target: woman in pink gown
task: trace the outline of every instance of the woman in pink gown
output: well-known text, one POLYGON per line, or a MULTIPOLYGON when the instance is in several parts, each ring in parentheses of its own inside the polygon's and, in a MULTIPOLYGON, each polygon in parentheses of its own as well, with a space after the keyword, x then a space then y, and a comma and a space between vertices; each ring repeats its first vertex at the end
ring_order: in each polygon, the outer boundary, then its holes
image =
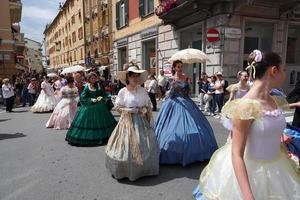
POLYGON ((68 129, 70 126, 72 122, 77 110, 78 96, 78 91, 77 87, 74 86, 74 81, 73 77, 68 77, 67 80, 68 84, 64 87, 61 89, 62 99, 57 105, 54 110, 50 118, 46 124, 47 129, 48 128, 61 129, 68 129))

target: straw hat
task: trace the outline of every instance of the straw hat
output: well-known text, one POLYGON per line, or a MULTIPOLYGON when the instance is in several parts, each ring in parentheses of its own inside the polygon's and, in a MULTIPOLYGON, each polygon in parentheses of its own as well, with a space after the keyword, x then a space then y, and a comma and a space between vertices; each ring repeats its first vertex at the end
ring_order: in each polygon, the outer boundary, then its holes
POLYGON ((132 72, 135 73, 140 74, 140 83, 142 84, 147 80, 147 76, 148 74, 146 70, 141 70, 137 67, 139 66, 129 66, 127 70, 125 71, 119 71, 117 74, 118 79, 123 83, 121 84, 127 85, 126 81, 127 75, 128 72, 132 72))

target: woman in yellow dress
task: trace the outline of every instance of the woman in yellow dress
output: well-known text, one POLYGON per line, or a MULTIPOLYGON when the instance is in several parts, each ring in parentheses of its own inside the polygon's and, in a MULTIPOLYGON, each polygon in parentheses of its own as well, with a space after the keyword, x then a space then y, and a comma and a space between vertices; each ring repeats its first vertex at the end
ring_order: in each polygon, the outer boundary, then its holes
POLYGON ((300 176, 295 164, 290 159, 285 148, 281 145, 280 138, 286 125, 285 118, 283 114, 283 108, 290 106, 299 106, 300 102, 289 106, 284 100, 279 97, 274 97, 270 96, 270 89, 279 87, 285 79, 285 67, 282 63, 280 56, 275 53, 269 53, 263 54, 258 50, 256 50, 249 55, 249 61, 255 81, 252 87, 246 95, 242 98, 234 100, 228 103, 223 107, 222 114, 225 117, 230 118, 232 137, 225 145, 215 152, 206 168, 201 172, 199 184, 194 191, 194 196, 196 200, 211 199, 235 200, 240 199, 248 200, 287 199, 292 200, 300 199, 300 176))

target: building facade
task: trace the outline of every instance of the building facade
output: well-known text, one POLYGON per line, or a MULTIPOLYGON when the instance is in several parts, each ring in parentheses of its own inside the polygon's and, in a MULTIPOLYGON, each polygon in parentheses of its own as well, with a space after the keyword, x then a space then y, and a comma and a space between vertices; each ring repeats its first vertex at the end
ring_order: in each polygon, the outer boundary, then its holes
POLYGON ((84 25, 85 29, 85 43, 86 53, 85 57, 86 61, 86 65, 91 67, 94 66, 98 66, 102 65, 109 66, 111 63, 113 50, 112 52, 112 14, 111 10, 112 4, 111 0, 88 0, 84 1, 85 21, 84 25))
POLYGON ((25 38, 25 47, 26 56, 25 56, 27 63, 29 71, 43 72, 42 55, 42 45, 41 43, 28 38, 25 38))
POLYGON ((158 74, 158 55, 162 53, 159 48, 159 33, 163 27, 161 24, 161 20, 154 14, 154 9, 158 4, 158 0, 113 0, 112 3, 113 16, 114 48, 114 67, 116 71, 123 70, 124 64, 128 63, 132 61, 138 64, 141 68, 145 69, 150 73, 158 74))
POLYGON ((78 64, 80 65, 84 65, 85 61, 84 59, 85 55, 84 17, 83 4, 83 0, 67 0, 64 4, 60 6, 59 12, 51 24, 47 25, 44 32, 45 38, 45 44, 47 61, 48 69, 57 71, 61 71, 65 67, 74 65, 78 64))
MULTIPOLYGON (((185 67, 186 73, 193 78, 193 92, 197 94, 197 85, 195 81, 200 77, 201 72, 206 72, 209 76, 220 70, 228 81, 232 82, 236 81, 236 75, 238 71, 244 69, 247 65, 247 56, 255 49, 259 49, 263 51, 273 51, 279 53, 283 59, 284 65, 286 63, 287 79, 283 86, 287 93, 300 78, 300 52, 297 44, 300 42, 300 9, 299 2, 295 0, 287 0, 285 1, 275 0, 227 1, 211 1, 207 0, 197 1, 184 1, 163 0, 157 8, 157 14, 166 26, 164 28, 166 32, 173 32, 175 40, 171 40, 167 43, 166 38, 159 35, 160 41, 164 41, 161 45, 167 48, 172 47, 172 42, 177 42, 179 50, 189 47, 196 48, 202 50, 208 54, 210 61, 203 65, 195 64, 190 67, 185 67), (212 42, 211 37, 217 37, 212 42)), ((159 54, 159 65, 163 65, 163 60, 169 56, 159 54)))
POLYGON ((0 74, 0 78, 8 77, 11 78, 19 72, 17 71, 22 71, 27 69, 25 65, 24 58, 25 58, 24 54, 25 46, 24 38, 24 34, 20 32, 20 27, 19 22, 21 21, 22 5, 21 0, 1 0, 0 15, 0 74))

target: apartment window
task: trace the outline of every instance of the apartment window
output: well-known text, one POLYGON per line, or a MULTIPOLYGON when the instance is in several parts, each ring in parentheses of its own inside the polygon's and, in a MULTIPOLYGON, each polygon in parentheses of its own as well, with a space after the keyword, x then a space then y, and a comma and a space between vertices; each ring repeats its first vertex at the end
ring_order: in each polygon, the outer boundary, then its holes
POLYGON ((79 59, 83 59, 83 49, 81 47, 80 52, 80 56, 81 58, 79 59))
POLYGON ((118 2, 117 1, 116 8, 116 25, 117 29, 119 29, 127 25, 128 25, 128 0, 123 0, 118 2))
POLYGON ((300 50, 299 46, 300 42, 300 26, 296 26, 290 25, 288 29, 287 47, 286 52, 286 63, 289 64, 300 64, 300 50))
POLYGON ((139 15, 142 17, 153 13, 154 9, 154 0, 139 0, 139 15))
POLYGON ((83 39, 83 31, 82 27, 78 29, 78 38, 79 40, 83 39))
POLYGON ((81 20, 81 10, 79 10, 78 13, 79 20, 81 23, 82 18, 81 20))
POLYGON ((72 21, 72 25, 75 24, 75 15, 73 15, 71 21, 72 21))
POLYGON ((76 34, 75 30, 72 34, 72 42, 75 43, 76 41, 76 34))
POLYGON ((76 61, 76 51, 74 51, 74 61, 76 61))

